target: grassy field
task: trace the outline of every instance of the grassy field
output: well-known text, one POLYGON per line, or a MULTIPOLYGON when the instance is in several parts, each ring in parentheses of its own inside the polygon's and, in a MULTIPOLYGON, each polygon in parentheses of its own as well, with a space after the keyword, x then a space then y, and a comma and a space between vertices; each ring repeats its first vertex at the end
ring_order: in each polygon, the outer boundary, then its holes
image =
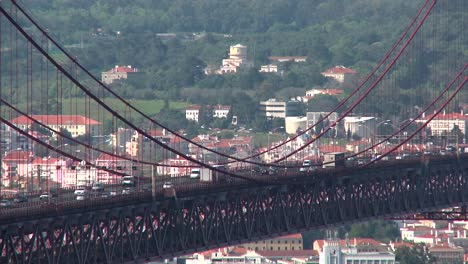
MULTIPOLYGON (((104 113, 104 116, 108 116, 110 114, 104 112, 104 109, 95 102, 81 98, 76 98, 72 99, 65 99, 62 101, 63 113, 66 114, 85 114, 86 106, 89 106, 88 111, 91 113, 104 113)), ((151 116, 156 114, 160 112, 164 105, 164 100, 140 100, 132 99, 128 101, 129 103, 146 114, 151 116)), ((120 113, 129 113, 130 109, 116 99, 104 99, 103 101, 112 108, 120 113)), ((177 110, 181 110, 186 109, 187 103, 181 102, 169 102, 169 108, 177 110)))

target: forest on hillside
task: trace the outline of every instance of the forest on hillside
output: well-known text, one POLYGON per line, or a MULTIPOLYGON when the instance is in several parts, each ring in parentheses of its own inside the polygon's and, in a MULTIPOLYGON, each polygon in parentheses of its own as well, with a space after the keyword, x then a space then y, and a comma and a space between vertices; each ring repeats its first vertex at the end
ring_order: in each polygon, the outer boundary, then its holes
MULTIPOLYGON (((157 0, 112 1, 98 0, 23 0, 19 3, 86 67, 96 76, 116 65, 132 65, 141 71, 137 78, 112 84, 112 88, 126 98, 176 100, 182 100, 189 103, 212 104, 231 104, 236 115, 247 117, 253 113, 259 100, 275 97, 284 99, 303 94, 308 89, 330 85, 320 72, 335 65, 343 65, 354 69, 363 76, 372 69, 402 32, 424 1, 390 0, 234 0, 157 0), (248 46, 248 56, 254 61, 256 68, 235 74, 206 76, 202 70, 208 65, 220 65, 222 59, 227 57, 229 46, 238 43, 248 46), (307 56, 308 61, 302 64, 294 63, 281 65, 286 70, 284 75, 265 75, 258 72, 259 65, 268 64, 268 56, 307 56)), ((468 47, 463 29, 467 14, 461 7, 465 5, 463 0, 452 0, 449 5, 442 1, 434 16, 433 29, 440 30, 437 22, 446 19, 439 25, 447 28, 446 33, 432 37, 424 50, 412 51, 427 59, 414 61, 413 70, 401 70, 396 73, 397 84, 406 97, 418 94, 418 86, 442 86, 443 82, 437 69, 451 61, 455 65, 466 60, 468 47)), ((386 105, 375 109, 375 113, 386 112, 386 105)))

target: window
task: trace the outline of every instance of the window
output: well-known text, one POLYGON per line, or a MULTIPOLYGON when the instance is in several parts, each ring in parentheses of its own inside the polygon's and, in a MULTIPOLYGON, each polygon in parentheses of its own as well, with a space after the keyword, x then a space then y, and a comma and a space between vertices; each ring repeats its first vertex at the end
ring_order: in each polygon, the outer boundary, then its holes
POLYGON ((295 250, 295 248, 296 247, 292 246, 292 250, 295 250))

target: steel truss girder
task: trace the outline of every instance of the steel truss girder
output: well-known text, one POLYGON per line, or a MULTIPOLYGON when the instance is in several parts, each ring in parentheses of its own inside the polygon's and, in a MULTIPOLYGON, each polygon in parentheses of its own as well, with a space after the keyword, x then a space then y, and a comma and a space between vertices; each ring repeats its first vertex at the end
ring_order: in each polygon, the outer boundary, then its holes
POLYGON ((217 194, 199 195, 155 202, 148 202, 135 205, 79 214, 72 214, 49 219, 38 219, 0 227, 0 244, 1 254, 0 263, 120 263, 142 259, 179 255, 269 237, 360 220, 419 212, 424 210, 466 204, 468 195, 468 162, 464 160, 452 160, 446 162, 399 168, 356 170, 353 174, 335 175, 319 178, 313 176, 293 179, 266 186, 245 187, 217 194))

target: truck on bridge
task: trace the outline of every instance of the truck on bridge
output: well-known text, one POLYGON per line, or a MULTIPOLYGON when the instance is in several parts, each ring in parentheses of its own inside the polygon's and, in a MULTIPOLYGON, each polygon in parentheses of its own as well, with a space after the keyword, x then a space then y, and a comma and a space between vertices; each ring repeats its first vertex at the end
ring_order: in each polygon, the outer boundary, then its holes
POLYGON ((324 168, 341 168, 345 167, 345 153, 343 152, 330 152, 332 153, 328 153, 324 154, 323 167, 324 168))
MULTIPOLYGON (((224 182, 227 180, 227 176, 223 173, 212 170, 208 168, 200 168, 199 170, 200 174, 199 178, 201 182, 224 182)), ((227 168, 223 165, 213 165, 213 167, 223 171, 227 170, 225 169, 227 168)))

